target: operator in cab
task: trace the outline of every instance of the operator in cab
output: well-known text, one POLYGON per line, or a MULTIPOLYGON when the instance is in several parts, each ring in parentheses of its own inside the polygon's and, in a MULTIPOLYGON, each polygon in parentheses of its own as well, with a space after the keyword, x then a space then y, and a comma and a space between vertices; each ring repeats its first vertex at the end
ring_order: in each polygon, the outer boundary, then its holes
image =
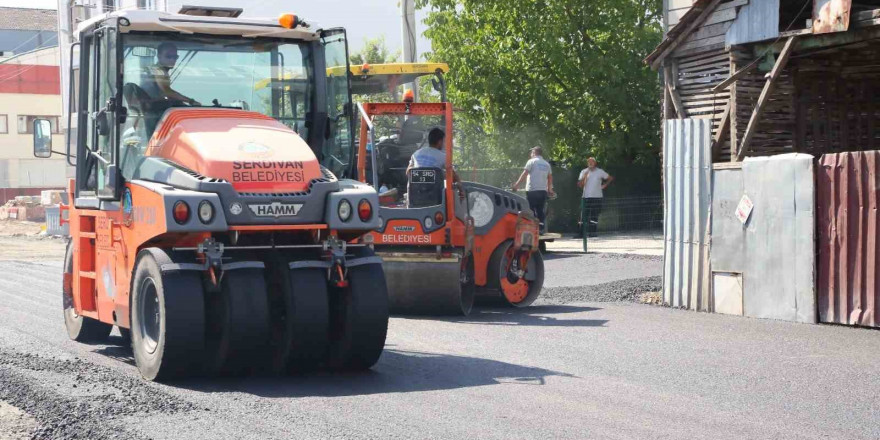
MULTIPOLYGON (((415 151, 411 157, 406 172, 407 178, 409 178, 411 169, 416 168, 438 168, 445 171, 446 155, 443 149, 445 134, 440 128, 434 128, 429 131, 428 138, 428 146, 423 147, 415 151)), ((452 170, 454 183, 459 184, 458 188, 460 197, 465 198, 464 190, 460 184, 461 180, 453 168, 452 170)))
POLYGON ((164 99, 179 101, 192 105, 200 105, 200 103, 172 89, 171 86, 170 69, 174 68, 179 57, 177 47, 174 43, 168 42, 162 42, 157 49, 157 63, 149 67, 149 69, 143 80, 142 85, 143 90, 155 101, 166 100, 164 99))

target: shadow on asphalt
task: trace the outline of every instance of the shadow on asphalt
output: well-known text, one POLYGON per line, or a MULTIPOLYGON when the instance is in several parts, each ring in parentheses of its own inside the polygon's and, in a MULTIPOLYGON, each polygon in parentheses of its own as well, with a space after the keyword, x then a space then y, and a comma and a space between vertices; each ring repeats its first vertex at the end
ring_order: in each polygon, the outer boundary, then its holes
POLYGON ((104 346, 98 349, 94 350, 94 352, 130 365, 135 366, 135 361, 130 343, 119 336, 113 336, 111 335, 107 343, 112 345, 104 346))
POLYGON ((571 258, 581 257, 586 254, 582 252, 574 252, 570 251, 568 252, 552 252, 542 253, 542 256, 545 261, 562 259, 571 258))
POLYGON ((471 324, 526 326, 571 327, 602 327, 609 321, 600 319, 561 319, 551 315, 560 315, 601 310, 595 307, 558 305, 541 305, 519 309, 507 307, 488 307, 475 309, 469 316, 453 317, 407 316, 399 316, 404 319, 433 320, 471 324))
MULTIPOLYGON (((230 377, 205 377, 172 382, 166 385, 207 393, 240 392, 268 398, 308 397, 312 396, 335 397, 410 392, 446 390, 499 384, 544 385, 547 377, 577 377, 566 373, 483 358, 402 350, 388 344, 377 365, 368 371, 356 373, 339 373, 326 371, 292 376, 278 376, 267 374, 230 377)), ((594 307, 555 305, 541 305, 522 309, 498 308, 484 308, 475 310, 470 316, 453 318, 405 317, 409 319, 430 319, 467 324, 541 326, 603 326, 607 320, 571 319, 558 319, 554 316, 601 310, 594 307)), ((130 365, 135 365, 131 347, 120 337, 112 335, 108 345, 97 348, 94 352, 130 365)))
POLYGON ((548 376, 575 377, 569 374, 533 367, 524 366, 482 358, 399 350, 386 348, 377 365, 371 370, 358 373, 335 373, 325 372, 295 376, 281 377, 262 376, 200 380, 174 384, 180 387, 200 392, 233 392, 246 393, 265 398, 334 397, 445 390, 500 384, 544 385, 548 376))

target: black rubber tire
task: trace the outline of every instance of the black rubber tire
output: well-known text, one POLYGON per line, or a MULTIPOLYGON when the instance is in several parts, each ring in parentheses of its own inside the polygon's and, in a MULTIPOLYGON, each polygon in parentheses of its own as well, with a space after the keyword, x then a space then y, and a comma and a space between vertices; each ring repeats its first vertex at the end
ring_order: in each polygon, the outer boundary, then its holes
MULTIPOLYGON (((328 356, 328 366, 334 370, 356 371, 369 369, 377 362, 384 348, 388 325, 389 313, 387 287, 381 264, 368 264, 348 268, 349 286, 344 288, 330 287, 330 344, 328 356)), ((357 252, 357 256, 373 256, 372 251, 365 249, 357 252)))
POLYGON ((272 370, 277 373, 288 372, 293 373, 311 371, 320 366, 326 358, 329 341, 329 305, 326 272, 319 268, 290 269, 289 264, 291 260, 279 253, 267 260, 267 284, 269 290, 272 318, 272 339, 273 349, 272 370))
POLYGON ((114 326, 88 317, 78 315, 74 307, 73 296, 73 241, 68 241, 63 268, 64 274, 68 276, 70 281, 69 283, 63 283, 62 292, 63 317, 67 333, 70 339, 78 342, 89 343, 106 342, 114 326))
POLYGON ((193 375, 201 370, 202 351, 204 346, 204 302, 200 273, 193 271, 161 271, 161 267, 173 262, 162 249, 148 248, 140 252, 135 266, 131 292, 131 332, 133 353, 137 367, 144 379, 161 381, 193 375), (158 321, 146 319, 158 315, 158 321))
POLYGON ((492 253, 487 270, 487 287, 492 290, 498 292, 498 297, 493 297, 494 302, 518 308, 530 306, 538 297, 542 289, 544 280, 544 263, 543 258, 540 252, 534 252, 528 264, 529 272, 533 275, 526 275, 534 278, 530 282, 529 291, 526 298, 522 301, 517 303, 511 303, 504 295, 502 291, 500 282, 502 275, 501 273, 505 264, 504 260, 506 251, 509 247, 513 245, 513 240, 506 240, 499 245, 492 253))
POLYGON ((206 333, 206 367, 209 373, 218 374, 237 375, 255 370, 269 369, 271 360, 271 349, 268 342, 270 333, 268 299, 263 269, 243 268, 226 271, 222 276, 220 292, 207 292, 206 311, 207 320, 206 333))

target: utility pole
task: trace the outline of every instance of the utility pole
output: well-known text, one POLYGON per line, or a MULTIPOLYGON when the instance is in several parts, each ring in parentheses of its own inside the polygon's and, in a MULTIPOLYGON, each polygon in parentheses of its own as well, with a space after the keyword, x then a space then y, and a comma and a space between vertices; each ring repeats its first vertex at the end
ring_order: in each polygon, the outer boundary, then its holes
MULTIPOLYGON (((402 41, 403 62, 411 63, 418 61, 416 45, 415 16, 414 0, 400 0, 401 11, 402 41)), ((415 100, 418 101, 418 88, 416 83, 406 83, 403 88, 413 90, 415 100)))

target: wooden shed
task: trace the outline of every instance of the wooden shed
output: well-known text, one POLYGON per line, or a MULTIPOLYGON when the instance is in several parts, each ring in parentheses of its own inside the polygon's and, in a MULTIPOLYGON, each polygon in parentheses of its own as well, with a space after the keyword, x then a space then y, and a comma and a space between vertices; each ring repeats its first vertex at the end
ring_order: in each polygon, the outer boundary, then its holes
POLYGON ((664 302, 674 306, 755 317, 880 327, 880 238, 880 194, 880 16, 880 0, 695 0, 665 0, 667 32, 662 43, 645 59, 663 78, 665 242, 664 302))
POLYGON ((664 83, 664 119, 689 118, 707 118, 713 121, 713 163, 741 161, 745 156, 762 156, 793 152, 811 153, 816 156, 831 152, 880 149, 880 102, 875 98, 880 88, 880 0, 748 0, 696 0, 689 9, 679 1, 666 0, 670 6, 680 5, 678 10, 668 9, 665 23, 678 22, 667 31, 664 41, 645 59, 653 68, 661 70, 664 83))

